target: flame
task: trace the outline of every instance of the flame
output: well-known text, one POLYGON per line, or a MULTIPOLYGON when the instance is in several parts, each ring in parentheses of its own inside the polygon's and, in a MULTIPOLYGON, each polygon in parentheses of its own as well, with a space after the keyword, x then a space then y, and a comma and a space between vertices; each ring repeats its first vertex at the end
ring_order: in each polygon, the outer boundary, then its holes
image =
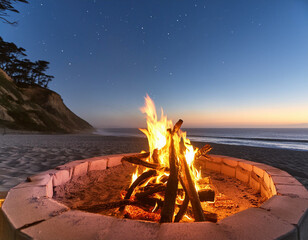
POLYGON ((158 206, 157 201, 154 207, 151 212, 154 212, 157 208, 158 206))
POLYGON ((138 177, 138 169, 136 172, 132 174, 132 178, 131 183, 135 182, 135 181, 138 177))
MULTIPOLYGON (((140 109, 142 113, 146 113, 147 125, 147 129, 138 129, 142 132, 147 136, 149 148, 150 156, 145 160, 152 163, 154 162, 153 157, 154 151, 156 151, 158 163, 163 167, 169 167, 169 148, 171 143, 171 139, 168 130, 173 128, 173 124, 171 120, 168 120, 166 114, 165 116, 162 108, 161 111, 160 119, 158 119, 154 102, 147 94, 145 100, 145 105, 140 109)), ((186 136, 186 132, 180 130, 175 134, 173 136, 174 147, 176 154, 176 156, 185 158, 191 172, 192 178, 195 184, 197 192, 200 188, 198 184, 198 180, 201 179, 201 171, 196 169, 194 164, 195 155, 199 148, 194 148, 191 144, 190 140, 186 136)), ((152 178, 141 185, 145 186, 151 182, 166 184, 163 180, 168 174, 162 170, 157 176, 152 178)), ((132 184, 141 173, 143 172, 137 169, 132 178, 132 184)), ((183 195, 178 195, 177 202, 183 202, 183 195)), ((163 196, 159 196, 160 199, 163 199, 163 196)), ((178 163, 180 166, 180 162, 178 158, 178 163)), ((145 167, 144 171, 148 170, 145 167)), ((155 205, 154 209, 157 207, 155 205)))

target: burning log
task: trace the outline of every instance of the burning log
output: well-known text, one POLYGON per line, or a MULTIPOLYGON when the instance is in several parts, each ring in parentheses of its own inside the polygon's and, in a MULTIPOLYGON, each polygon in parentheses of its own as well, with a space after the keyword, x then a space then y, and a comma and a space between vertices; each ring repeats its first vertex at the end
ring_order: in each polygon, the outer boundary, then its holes
POLYGON ((180 128, 183 123, 183 120, 181 119, 179 119, 177 123, 174 125, 173 129, 172 134, 174 134, 178 132, 180 128))
POLYGON ((171 140, 169 155, 169 160, 170 174, 168 179, 167 186, 165 193, 165 195, 164 204, 161 212, 161 216, 160 223, 168 222, 172 222, 175 208, 175 203, 177 194, 178 184, 178 168, 176 160, 175 151, 174 147, 173 134, 170 134, 169 136, 171 140))
POLYGON ((198 159, 202 156, 208 158, 207 154, 211 149, 212 151, 212 147, 208 144, 204 145, 201 149, 199 149, 195 155, 195 159, 198 159))
POLYGON ((186 213, 189 201, 189 198, 187 194, 185 194, 185 197, 183 202, 181 206, 179 211, 175 217, 175 218, 174 222, 178 222, 182 219, 185 214, 186 213))
POLYGON ((151 221, 159 221, 160 215, 159 213, 153 212, 149 212, 134 206, 130 205, 129 206, 128 205, 124 214, 125 218, 131 219, 135 219, 151 221))
MULTIPOLYGON (((149 171, 142 173, 131 185, 127 191, 126 196, 125 194, 124 200, 130 199, 131 195, 136 187, 141 184, 148 179, 153 176, 157 174, 156 170, 149 170, 149 171)), ((124 210, 125 206, 126 205, 122 206, 121 206, 119 210, 122 212, 124 210)))
POLYGON ((199 191, 198 192, 199 198, 201 202, 208 201, 214 201, 215 199, 215 191, 211 189, 203 189, 199 191))
POLYGON ((153 161, 155 164, 159 164, 158 157, 158 149, 154 149, 152 156, 153 161))
MULTIPOLYGON (((150 163, 146 161, 142 160, 142 159, 144 155, 140 154, 141 155, 124 156, 121 160, 122 162, 125 161, 129 162, 130 163, 143 166, 147 168, 155 169, 159 169, 161 168, 159 164, 150 163)), ((149 156, 150 153, 144 153, 147 154, 149 156)))
MULTIPOLYGON (((146 153, 123 157, 121 161, 125 161, 148 168, 153 169, 143 173, 132 183, 123 200, 130 200, 127 203, 122 205, 119 210, 123 211, 126 205, 130 205, 130 209, 134 209, 137 213, 139 208, 143 209, 149 213, 149 206, 155 206, 153 209, 160 211, 160 223, 169 222, 173 222, 173 217, 175 222, 179 222, 188 211, 191 211, 196 221, 204 221, 208 219, 215 222, 215 216, 211 213, 204 212, 200 201, 213 201, 215 197, 215 192, 210 189, 204 189, 197 192, 195 186, 194 180, 196 176, 190 174, 195 174, 193 165, 191 165, 192 161, 206 155, 211 149, 210 145, 206 145, 195 154, 192 146, 182 133, 178 133, 183 122, 181 119, 174 125, 173 129, 167 129, 167 134, 163 136, 165 137, 165 146, 158 145, 150 145, 151 153, 146 153), (176 200, 179 193, 180 195, 184 188, 185 194, 185 198, 178 212, 174 218, 174 214, 176 206, 176 200), (132 199, 131 196, 135 189, 149 178, 156 175, 159 176, 155 181, 148 181, 146 186, 139 187, 132 199), (164 201, 154 198, 158 194, 164 195, 164 201), (182 189, 178 189, 178 182, 180 178, 182 189), (166 161, 169 161, 169 167, 166 167, 166 161), (161 148, 152 149, 157 146, 161 146, 161 148), (188 207, 189 201, 192 207, 188 207), (158 163, 163 160, 162 165, 158 163), (188 166, 188 159, 191 159, 188 166), (169 172, 169 176, 164 174, 169 172), (133 207, 138 205, 138 209, 133 207), (165 159, 159 159, 163 156, 165 159), (152 154, 151 159, 148 157, 152 154), (166 158, 165 156, 170 156, 166 158)), ((151 137, 152 132, 146 132, 148 137, 151 137)), ((147 217, 143 211, 141 215, 147 217)), ((153 217, 158 215, 153 215, 153 217)))
POLYGON ((155 186, 148 190, 141 192, 139 192, 135 194, 136 198, 143 198, 151 195, 155 193, 162 192, 166 190, 166 186, 162 184, 159 184, 155 186))
POLYGON ((141 184, 148 179, 153 176, 157 174, 156 170, 149 170, 149 171, 142 173, 133 183, 129 188, 127 191, 126 195, 125 195, 124 199, 128 199, 132 196, 131 195, 136 187, 141 184))
POLYGON ((182 185, 186 192, 188 196, 191 203, 193 210, 193 214, 196 222, 197 221, 205 221, 205 219, 202 207, 201 206, 200 200, 194 185, 194 183, 192 179, 190 174, 190 170, 188 165, 184 158, 182 156, 178 159, 180 159, 180 161, 182 169, 182 185))

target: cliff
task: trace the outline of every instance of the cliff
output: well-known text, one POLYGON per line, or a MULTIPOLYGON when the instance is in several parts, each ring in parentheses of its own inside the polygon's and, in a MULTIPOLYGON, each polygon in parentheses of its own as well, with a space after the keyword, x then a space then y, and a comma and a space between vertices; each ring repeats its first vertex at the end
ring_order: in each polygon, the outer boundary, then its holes
POLYGON ((16 86, 14 82, 7 76, 5 72, 0 69, 0 128, 6 128, 19 130, 34 131, 60 133, 70 133, 84 131, 90 131, 94 129, 90 124, 76 115, 66 107, 60 95, 53 91, 37 86, 24 86, 21 88, 16 86))

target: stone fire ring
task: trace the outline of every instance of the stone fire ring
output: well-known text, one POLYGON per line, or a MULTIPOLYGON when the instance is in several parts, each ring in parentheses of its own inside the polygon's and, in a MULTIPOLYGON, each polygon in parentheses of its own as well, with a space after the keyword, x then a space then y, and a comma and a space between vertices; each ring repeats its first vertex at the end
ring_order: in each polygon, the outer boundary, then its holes
POLYGON ((48 171, 29 177, 28 181, 20 184, 10 190, 0 210, 0 239, 11 240, 37 239, 48 240, 64 239, 69 240, 88 239, 92 240, 111 239, 139 240, 148 239, 158 240, 163 239, 274 239, 308 239, 308 192, 304 186, 286 172, 268 165, 225 156, 211 155, 210 159, 206 160, 206 168, 238 179, 248 184, 254 189, 260 191, 261 195, 271 198, 258 208, 250 208, 226 218, 216 223, 207 222, 189 223, 166 223, 162 224, 143 221, 123 219, 75 210, 71 210, 64 205, 52 199, 54 187, 66 183, 74 177, 86 174, 90 171, 101 170, 121 164, 121 159, 124 154, 98 157, 71 162, 48 171))

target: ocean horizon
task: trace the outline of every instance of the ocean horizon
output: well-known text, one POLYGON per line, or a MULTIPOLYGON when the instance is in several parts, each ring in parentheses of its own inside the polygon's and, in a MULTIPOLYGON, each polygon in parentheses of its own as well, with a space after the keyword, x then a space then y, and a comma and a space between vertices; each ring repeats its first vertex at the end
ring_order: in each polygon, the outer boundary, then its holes
MULTIPOLYGON (((187 132, 187 137, 192 141, 198 142, 213 143, 233 145, 238 145, 260 147, 275 148, 295 150, 304 151, 308 151, 308 128, 182 128, 183 131, 187 132)), ((98 128, 95 133, 100 135, 107 136, 132 137, 146 137, 138 128, 98 128)))

